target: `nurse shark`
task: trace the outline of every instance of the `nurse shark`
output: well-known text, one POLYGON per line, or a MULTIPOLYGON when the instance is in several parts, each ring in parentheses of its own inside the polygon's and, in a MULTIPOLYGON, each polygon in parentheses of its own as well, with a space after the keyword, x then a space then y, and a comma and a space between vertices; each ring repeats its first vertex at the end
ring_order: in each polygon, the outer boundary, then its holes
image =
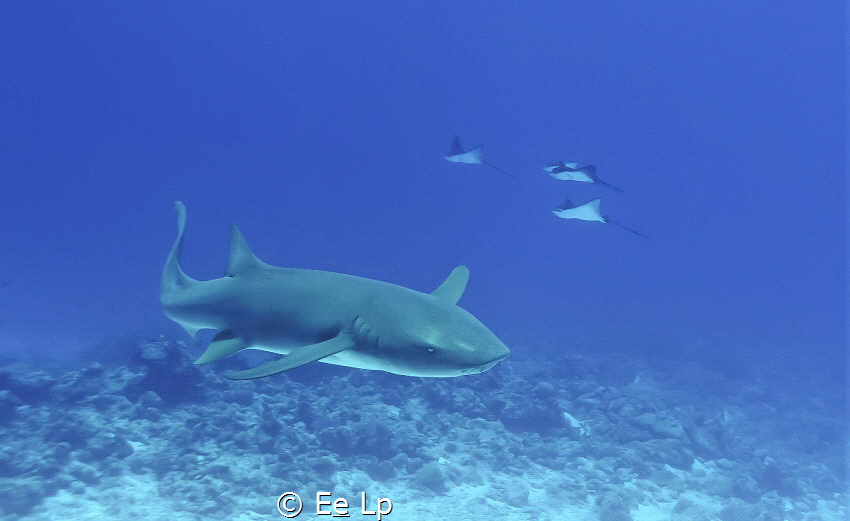
POLYGON ((442 284, 430 294, 389 283, 340 273, 315 270, 274 267, 259 260, 251 251, 237 227, 232 225, 229 262, 226 276, 208 281, 195 280, 184 273, 179 262, 186 220, 186 207, 179 201, 174 204, 178 215, 178 233, 163 269, 160 298, 165 314, 193 336, 201 329, 219 330, 196 364, 207 364, 247 348, 281 354, 281 358, 247 370, 226 372, 224 376, 233 380, 255 379, 283 372, 316 361, 332 364, 420 377, 451 377, 485 372, 509 355, 510 351, 485 325, 457 304, 465 289, 469 274, 465 266, 457 266, 442 284))

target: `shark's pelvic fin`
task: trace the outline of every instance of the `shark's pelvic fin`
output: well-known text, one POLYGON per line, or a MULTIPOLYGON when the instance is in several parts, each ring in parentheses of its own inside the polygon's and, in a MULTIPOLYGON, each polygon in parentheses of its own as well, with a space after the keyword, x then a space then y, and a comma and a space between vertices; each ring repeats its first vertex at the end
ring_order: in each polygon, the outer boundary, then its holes
POLYGON ((460 265, 455 268, 441 285, 432 292, 431 294, 456 305, 465 290, 469 277, 469 270, 465 265, 460 265))
POLYGON ((216 334, 203 354, 193 363, 197 365, 206 364, 220 359, 249 347, 249 345, 240 337, 236 336, 232 330, 227 329, 221 331, 216 334))
POLYGON ((241 371, 229 371, 224 374, 227 379, 237 380, 256 379, 287 371, 321 359, 345 350, 354 348, 355 344, 351 335, 342 333, 337 336, 319 343, 295 348, 288 354, 279 359, 254 368, 241 371))
POLYGON ((201 328, 196 327, 189 325, 185 323, 179 323, 179 324, 186 332, 188 334, 193 338, 196 337, 197 333, 201 328))
POLYGON ((228 276, 233 277, 239 274, 261 266, 267 266, 267 264, 258 259, 250 249, 243 236, 235 224, 231 226, 231 233, 230 250, 228 264, 228 276))

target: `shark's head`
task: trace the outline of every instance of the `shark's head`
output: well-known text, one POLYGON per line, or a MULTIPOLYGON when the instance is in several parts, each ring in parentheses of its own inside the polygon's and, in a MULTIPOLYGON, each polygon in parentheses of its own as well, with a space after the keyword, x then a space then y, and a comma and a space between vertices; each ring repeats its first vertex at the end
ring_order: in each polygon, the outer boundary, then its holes
POLYGON ((387 365, 386 370, 398 374, 431 377, 448 377, 481 373, 491 368, 510 354, 509 350, 491 331, 472 315, 455 304, 438 296, 421 293, 412 298, 394 302, 392 309, 384 309, 375 315, 373 320, 369 317, 361 317, 355 325, 355 333, 363 343, 371 344, 373 354, 387 365))

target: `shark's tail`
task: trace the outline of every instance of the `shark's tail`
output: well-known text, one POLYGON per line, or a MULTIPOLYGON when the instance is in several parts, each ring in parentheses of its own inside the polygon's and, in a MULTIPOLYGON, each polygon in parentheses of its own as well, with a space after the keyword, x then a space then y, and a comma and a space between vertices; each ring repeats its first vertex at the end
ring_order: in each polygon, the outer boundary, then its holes
POLYGON ((175 201, 174 206, 178 215, 178 234, 167 259, 163 270, 161 284, 161 299, 166 297, 170 293, 176 290, 183 289, 198 282, 185 274, 179 264, 179 258, 182 247, 186 218, 186 212, 185 205, 180 201, 175 201))

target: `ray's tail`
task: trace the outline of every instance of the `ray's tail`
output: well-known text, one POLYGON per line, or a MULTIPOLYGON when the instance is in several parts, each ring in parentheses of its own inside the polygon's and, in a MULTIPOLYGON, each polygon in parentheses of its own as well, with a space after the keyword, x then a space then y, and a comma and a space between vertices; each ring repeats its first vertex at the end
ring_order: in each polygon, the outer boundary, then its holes
POLYGON ((651 238, 647 236, 616 221, 606 218, 605 221, 606 223, 613 224, 625 230, 641 237, 648 240, 651 240, 651 238))
POLYGON ((594 181, 595 184, 598 184, 607 188, 621 193, 625 193, 625 191, 612 185, 597 178, 594 181))
POLYGON ((497 167, 490 163, 486 161, 483 161, 480 163, 496 171, 512 178, 516 179, 516 176, 498 167, 497 167))

